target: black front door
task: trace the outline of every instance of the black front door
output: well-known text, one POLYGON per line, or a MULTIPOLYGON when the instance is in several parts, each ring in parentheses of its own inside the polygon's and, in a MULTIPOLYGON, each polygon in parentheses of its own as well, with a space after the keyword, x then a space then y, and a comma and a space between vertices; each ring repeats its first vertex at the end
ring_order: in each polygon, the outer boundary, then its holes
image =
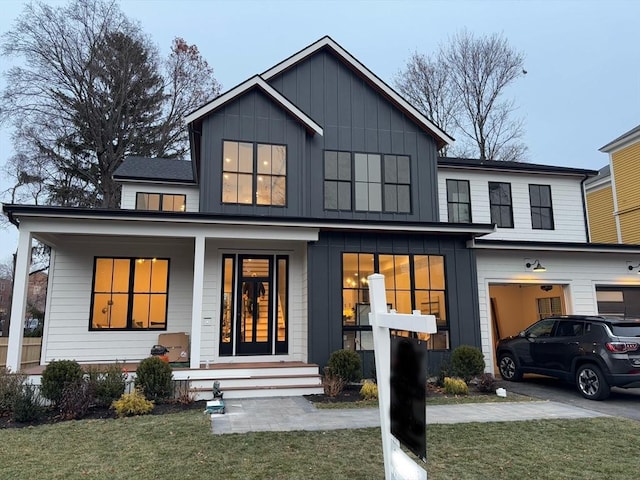
POLYGON ((265 256, 245 256, 239 255, 239 262, 237 288, 236 328, 236 354, 243 355, 272 354, 273 330, 272 286, 273 282, 273 257, 265 256))

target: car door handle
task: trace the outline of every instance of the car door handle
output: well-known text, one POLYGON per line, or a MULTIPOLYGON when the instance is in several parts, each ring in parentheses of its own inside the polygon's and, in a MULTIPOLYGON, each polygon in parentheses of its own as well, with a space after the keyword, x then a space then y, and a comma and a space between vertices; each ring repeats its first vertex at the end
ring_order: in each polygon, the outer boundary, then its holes
POLYGON ((569 345, 579 345, 579 342, 575 341, 577 342, 568 342, 569 345))

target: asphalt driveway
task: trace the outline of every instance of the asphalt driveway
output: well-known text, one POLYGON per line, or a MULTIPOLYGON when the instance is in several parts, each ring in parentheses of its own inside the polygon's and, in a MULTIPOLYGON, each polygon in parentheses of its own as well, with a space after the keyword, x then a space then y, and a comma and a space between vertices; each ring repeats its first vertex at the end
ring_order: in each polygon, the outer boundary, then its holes
POLYGON ((523 382, 513 382, 499 381, 500 385, 506 390, 536 398, 569 404, 578 407, 614 416, 623 417, 640 421, 640 388, 628 389, 612 388, 610 397, 602 401, 587 400, 580 395, 575 386, 553 378, 525 374, 523 382))

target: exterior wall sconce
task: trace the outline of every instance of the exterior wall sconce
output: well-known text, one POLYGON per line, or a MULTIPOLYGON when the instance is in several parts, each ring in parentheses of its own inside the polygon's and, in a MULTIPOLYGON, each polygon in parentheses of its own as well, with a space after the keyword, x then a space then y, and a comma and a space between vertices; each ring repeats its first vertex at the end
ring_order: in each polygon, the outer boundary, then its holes
POLYGON ((631 271, 636 270, 636 273, 640 275, 640 263, 635 265, 629 262, 627 262, 628 266, 628 270, 631 271))
POLYGON ((524 266, 528 269, 532 267, 532 271, 537 273, 546 272, 546 267, 542 266, 538 259, 536 260, 532 263, 527 262, 524 266))

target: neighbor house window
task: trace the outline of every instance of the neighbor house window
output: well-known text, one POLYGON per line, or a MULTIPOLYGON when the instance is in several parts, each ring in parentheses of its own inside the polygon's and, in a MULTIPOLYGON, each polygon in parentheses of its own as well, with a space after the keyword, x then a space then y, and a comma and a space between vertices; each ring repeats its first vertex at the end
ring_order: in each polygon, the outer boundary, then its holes
POLYGON ((415 310, 419 310, 424 314, 435 315, 438 332, 429 336, 420 334, 427 342, 427 349, 449 349, 449 326, 446 305, 446 293, 444 269, 444 257, 436 255, 391 255, 360 253, 344 253, 342 257, 343 266, 342 287, 343 348, 355 350, 373 350, 373 344, 371 327, 369 323, 370 302, 367 277, 376 271, 385 275, 387 307, 401 313, 411 313, 415 310))
POLYGON ((186 210, 186 195, 173 194, 151 193, 138 192, 136 196, 136 209, 139 210, 165 211, 182 212, 186 210))
POLYGON ((222 190, 222 202, 237 204, 282 206, 286 205, 286 146, 266 144, 229 141, 223 141, 222 190))
POLYGON ((94 329, 166 329, 168 292, 168 280, 169 260, 153 258, 95 258, 90 327, 94 329))
POLYGON ((553 230, 554 226, 551 195, 551 187, 548 185, 538 185, 530 184, 529 188, 532 228, 535 229, 540 229, 553 230))
POLYGON ((489 196, 490 204, 491 222, 502 228, 513 228, 513 217, 512 204, 511 187, 510 183, 494 182, 489 182, 489 196))
POLYGON ((410 158, 404 155, 391 155, 356 153, 331 151, 325 151, 324 162, 324 209, 329 210, 350 210, 376 212, 411 213, 411 191, 410 158))
POLYGON ((471 209, 470 188, 469 181, 464 180, 446 179, 447 197, 448 222, 457 223, 471 223, 471 209))

